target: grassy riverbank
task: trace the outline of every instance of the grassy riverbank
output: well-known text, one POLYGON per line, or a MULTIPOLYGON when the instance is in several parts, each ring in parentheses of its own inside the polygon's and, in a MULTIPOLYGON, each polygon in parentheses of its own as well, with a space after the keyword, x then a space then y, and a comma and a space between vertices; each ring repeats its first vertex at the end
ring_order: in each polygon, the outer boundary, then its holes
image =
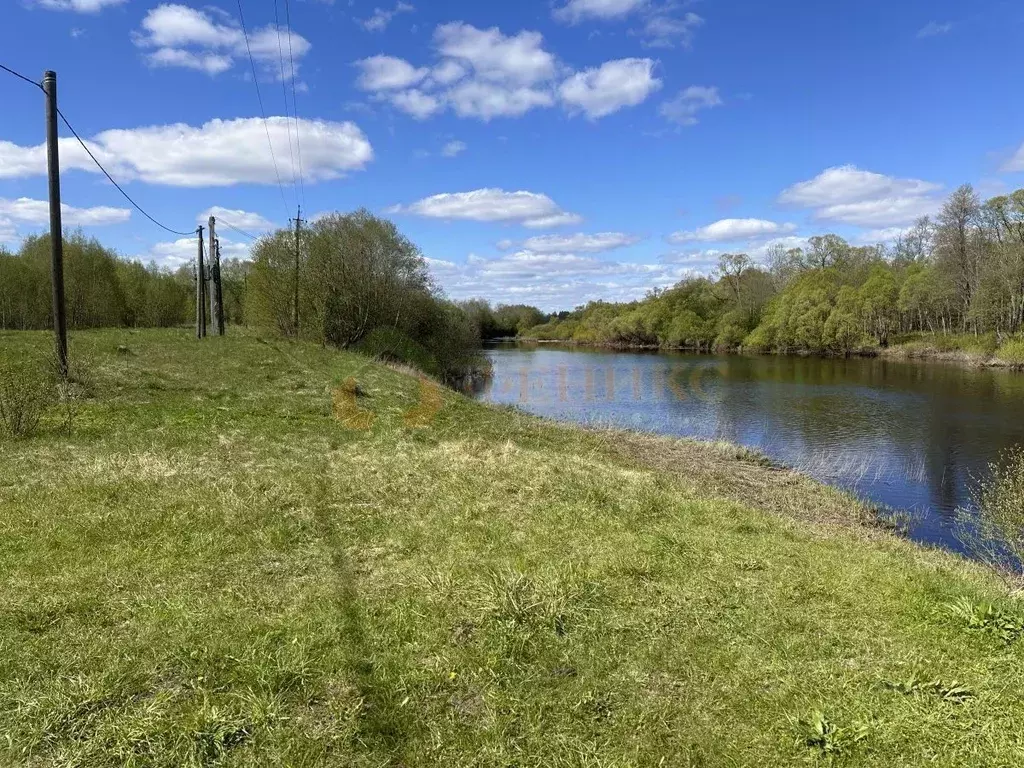
MULTIPOLYGON (((0 595, 0 763, 21 765, 674 766, 790 765, 829 758, 846 765, 1019 765, 1024 756, 1024 644, 978 628, 948 606, 993 602, 1010 616, 1024 614, 986 574, 950 555, 924 550, 878 530, 867 511, 841 494, 731 447, 567 428, 480 404, 355 355, 233 332, 198 344, 184 331, 75 333, 71 353, 89 365, 92 391, 67 437, 52 418, 33 439, 0 441, 0 595)), ((0 355, 49 350, 49 335, 0 333, 0 355)))

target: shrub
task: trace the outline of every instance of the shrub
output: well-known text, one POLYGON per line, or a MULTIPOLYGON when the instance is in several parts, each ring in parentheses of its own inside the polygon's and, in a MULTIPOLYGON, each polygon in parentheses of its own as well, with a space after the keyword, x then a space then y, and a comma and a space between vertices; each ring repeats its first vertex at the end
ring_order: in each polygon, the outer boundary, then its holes
POLYGON ((1024 367, 1024 339, 1020 338, 1013 338, 1008 341, 996 351, 996 358, 1015 367, 1024 367))
POLYGON ((1009 581, 1016 583, 1024 578, 1024 494, 1024 448, 1018 447, 1007 453, 1001 462, 990 465, 988 477, 976 481, 971 493, 973 510, 960 509, 957 515, 957 536, 975 556, 1009 581))
POLYGON ((54 382, 46 366, 32 359, 16 362, 0 359, 0 425, 5 433, 13 437, 22 438, 30 437, 35 433, 44 414, 56 402, 56 391, 54 382))

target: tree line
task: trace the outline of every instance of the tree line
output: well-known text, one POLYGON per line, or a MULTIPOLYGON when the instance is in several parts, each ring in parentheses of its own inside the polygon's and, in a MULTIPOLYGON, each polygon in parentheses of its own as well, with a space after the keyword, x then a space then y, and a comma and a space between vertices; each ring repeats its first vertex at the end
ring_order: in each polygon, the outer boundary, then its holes
POLYGON ((527 337, 609 345, 686 347, 700 350, 744 348, 757 351, 843 353, 874 350, 914 334, 990 336, 997 344, 1021 332, 1024 321, 1024 189, 982 202, 971 186, 965 185, 951 194, 935 218, 923 218, 890 245, 855 246, 833 233, 810 238, 805 248, 772 247, 760 264, 744 253, 721 255, 715 275, 684 280, 670 289, 651 291, 643 300, 625 303, 594 302, 552 317, 521 334, 527 337))
MULTIPOLYGON (((446 300, 431 279, 426 261, 417 247, 390 222, 360 210, 350 215, 334 214, 319 218, 296 239, 293 231, 280 230, 259 239, 247 260, 225 260, 221 266, 225 319, 229 324, 253 326, 342 348, 357 349, 376 356, 406 362, 445 381, 456 381, 483 369, 485 362, 480 353, 481 319, 465 307, 446 300), (298 326, 295 322, 296 289, 298 298, 298 326)), ((77 231, 64 236, 65 284, 68 324, 72 330, 105 327, 166 327, 192 325, 195 317, 195 269, 193 264, 171 270, 124 259, 115 251, 77 231)), ((40 330, 52 328, 49 236, 29 236, 14 253, 0 248, 0 330, 40 330)))

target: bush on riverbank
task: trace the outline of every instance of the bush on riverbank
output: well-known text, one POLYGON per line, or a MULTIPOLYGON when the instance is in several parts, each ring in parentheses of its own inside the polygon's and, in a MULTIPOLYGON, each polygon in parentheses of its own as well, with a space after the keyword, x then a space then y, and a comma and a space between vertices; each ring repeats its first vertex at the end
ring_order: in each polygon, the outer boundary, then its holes
POLYGON ((1024 446, 1008 452, 999 463, 991 464, 986 477, 976 479, 972 495, 972 510, 960 510, 960 537, 975 555, 1015 586, 1024 586, 1024 446))
POLYGON ((376 351, 386 359, 398 359, 446 381, 459 381, 483 366, 479 330, 464 309, 443 299, 431 279, 427 263, 418 247, 398 231, 393 223, 362 210, 351 214, 332 214, 319 217, 300 236, 298 279, 299 326, 295 325, 296 258, 293 232, 280 230, 259 240, 253 249, 247 299, 249 324, 339 347, 376 351))

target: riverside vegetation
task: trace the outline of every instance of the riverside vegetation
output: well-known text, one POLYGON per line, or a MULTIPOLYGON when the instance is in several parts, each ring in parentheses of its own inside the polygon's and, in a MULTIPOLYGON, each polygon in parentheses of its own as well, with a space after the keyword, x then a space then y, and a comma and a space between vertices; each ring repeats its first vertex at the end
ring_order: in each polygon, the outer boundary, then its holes
MULTIPOLYGON (((869 511, 848 497, 733 447, 570 428, 476 402, 350 351, 232 328, 229 336, 197 342, 186 329, 79 331, 70 340, 77 363, 74 424, 50 406, 21 438, 0 437, 0 561, 5 575, 0 623, 0 762, 13 765, 166 766, 474 766, 957 765, 1018 766, 1024 758, 1024 607, 984 568, 944 552, 925 550, 877 528, 869 511)), ((42 332, 0 332, 0 356, 9 370, 44 358, 52 337, 42 332)))
POLYGON ((690 278, 669 289, 652 291, 645 300, 619 304, 596 301, 570 312, 563 312, 520 334, 526 338, 615 346, 650 346, 849 355, 879 353, 915 356, 933 356, 1024 367, 1024 338, 1020 335, 1024 321, 1024 189, 981 203, 971 187, 965 185, 952 194, 935 220, 923 219, 888 246, 853 246, 834 234, 811 237, 806 248, 773 246, 759 265, 746 254, 722 254, 716 278, 690 278))

